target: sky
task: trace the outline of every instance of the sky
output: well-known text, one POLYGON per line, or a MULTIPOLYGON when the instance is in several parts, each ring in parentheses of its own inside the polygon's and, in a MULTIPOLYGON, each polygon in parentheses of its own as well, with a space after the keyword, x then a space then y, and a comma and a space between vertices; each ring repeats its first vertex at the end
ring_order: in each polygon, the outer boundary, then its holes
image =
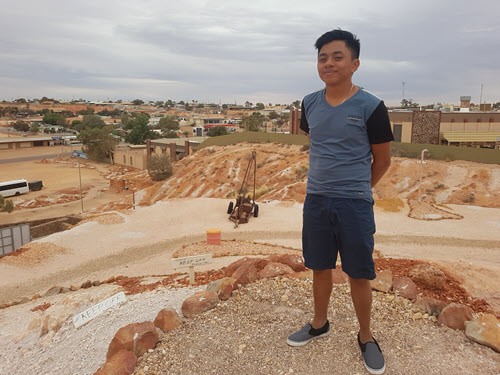
POLYGON ((44 96, 61 100, 84 99, 93 101, 114 100, 162 100, 234 103, 255 102, 288 104, 324 86, 317 73, 314 43, 324 32, 338 28, 353 32, 361 41, 360 67, 352 81, 381 98, 389 105, 398 105, 404 97, 422 104, 443 103, 458 104, 462 95, 472 96, 472 102, 478 103, 482 94, 482 102, 500 102, 500 2, 491 0, 462 1, 458 0, 409 1, 379 0, 349 1, 327 0, 292 1, 288 0, 216 1, 170 0, 70 1, 66 0, 22 1, 0 0, 0 100, 40 98, 44 96))

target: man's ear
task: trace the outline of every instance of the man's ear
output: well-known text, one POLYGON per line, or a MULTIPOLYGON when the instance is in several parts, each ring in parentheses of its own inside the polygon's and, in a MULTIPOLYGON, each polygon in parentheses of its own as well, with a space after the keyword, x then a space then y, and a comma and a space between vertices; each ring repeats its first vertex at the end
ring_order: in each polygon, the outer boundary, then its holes
POLYGON ((358 59, 354 59, 352 62, 352 70, 351 68, 352 73, 356 72, 360 65, 360 60, 358 59))

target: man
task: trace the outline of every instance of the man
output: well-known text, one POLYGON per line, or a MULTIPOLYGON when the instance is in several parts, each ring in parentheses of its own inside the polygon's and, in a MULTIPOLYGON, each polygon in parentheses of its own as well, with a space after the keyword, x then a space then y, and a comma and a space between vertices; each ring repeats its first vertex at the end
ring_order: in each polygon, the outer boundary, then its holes
POLYGON ((339 252, 343 268, 349 277, 352 298, 359 324, 358 342, 366 368, 371 374, 383 374, 385 370, 385 361, 381 350, 370 329, 372 294, 370 283, 375 277, 374 263, 372 257, 375 229, 372 190, 390 166, 390 143, 393 139, 387 110, 382 100, 352 83, 352 76, 359 67, 360 42, 352 33, 338 29, 326 33, 317 40, 315 46, 318 51, 317 67, 320 78, 326 84, 324 89, 306 96, 302 103, 302 114, 300 128, 308 134, 311 144, 310 149, 307 194, 303 211, 303 232, 302 237, 305 265, 313 271, 314 320, 287 338, 287 344, 294 346, 305 345, 313 339, 323 337, 330 333, 327 311, 332 288, 332 271, 335 267, 339 252))

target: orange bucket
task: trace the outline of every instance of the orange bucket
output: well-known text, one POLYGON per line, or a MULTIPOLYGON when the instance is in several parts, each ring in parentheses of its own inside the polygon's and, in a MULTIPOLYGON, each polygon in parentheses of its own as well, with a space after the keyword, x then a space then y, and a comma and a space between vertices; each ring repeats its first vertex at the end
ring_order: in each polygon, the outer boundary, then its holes
POLYGON ((206 229, 207 237, 207 244, 214 245, 221 245, 221 230, 217 228, 206 229))

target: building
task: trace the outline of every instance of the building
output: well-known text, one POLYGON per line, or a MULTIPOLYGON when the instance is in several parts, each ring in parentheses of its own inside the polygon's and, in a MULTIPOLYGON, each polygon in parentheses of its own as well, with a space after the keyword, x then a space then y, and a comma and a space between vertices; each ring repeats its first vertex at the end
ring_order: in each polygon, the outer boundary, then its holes
POLYGON ((194 152, 193 147, 197 147, 200 143, 204 141, 204 137, 192 137, 188 139, 184 138, 167 138, 151 140, 147 140, 145 145, 119 145, 113 152, 113 157, 114 163, 125 166, 143 170, 147 170, 147 160, 149 155, 158 154, 156 155, 167 154, 170 156, 170 160, 175 161, 179 160, 180 157, 184 157, 193 153, 194 152))
POLYGON ((36 147, 61 145, 61 136, 57 137, 41 136, 39 137, 16 137, 0 138, 0 150, 13 149, 18 149, 36 147))
MULTIPOLYGON (((454 112, 407 110, 390 110, 389 115, 392 130, 396 142, 411 143, 444 144, 463 145, 485 147, 498 147, 500 136, 500 112, 464 112, 452 111, 454 112)), ((300 127, 301 110, 292 107, 290 117, 290 134, 304 134, 300 127)))

